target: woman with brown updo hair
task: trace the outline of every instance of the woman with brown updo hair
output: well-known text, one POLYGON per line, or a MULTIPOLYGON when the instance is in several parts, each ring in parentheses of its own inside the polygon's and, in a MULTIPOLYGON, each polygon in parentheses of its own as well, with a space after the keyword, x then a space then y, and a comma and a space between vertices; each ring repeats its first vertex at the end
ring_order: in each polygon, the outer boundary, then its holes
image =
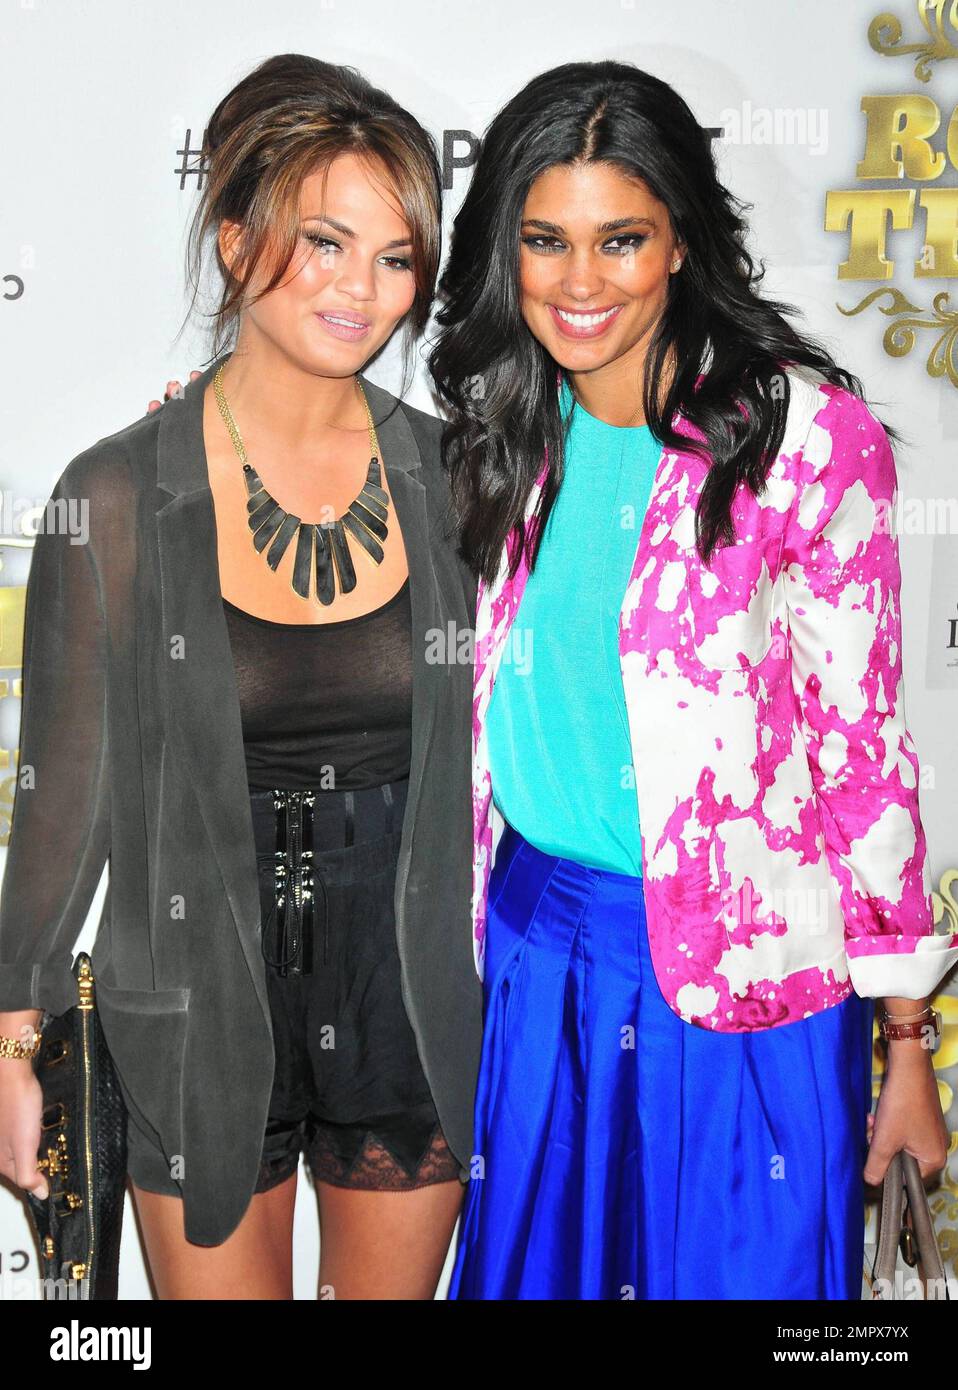
MULTIPOLYGON (((62 474, 55 492, 89 499, 90 545, 72 548, 56 533, 39 535, 28 593, 21 759, 37 770, 35 789, 17 788, 0 919, 0 1036, 29 1031, 65 1006, 71 951, 108 855, 111 889, 92 955, 100 1015, 128 1107, 129 1176, 159 1298, 291 1299, 293 1214, 301 1152, 316 1182, 321 1232, 320 1298, 432 1298, 451 1239, 470 1159, 482 996, 469 945, 471 812, 469 770, 472 664, 462 647, 436 656, 435 635, 472 629, 476 583, 457 555, 440 452, 441 425, 361 374, 402 323, 412 343, 427 322, 439 260, 441 183, 434 142, 413 116, 351 69, 292 54, 263 62, 218 104, 205 130, 203 187, 188 241, 196 304, 206 243, 212 243, 222 288, 213 316, 212 363, 158 409, 84 451, 62 474)), ((13 1049, 0 1060, 0 1173, 43 1198, 47 1184, 36 1164, 42 1097, 29 1061, 13 1049)))

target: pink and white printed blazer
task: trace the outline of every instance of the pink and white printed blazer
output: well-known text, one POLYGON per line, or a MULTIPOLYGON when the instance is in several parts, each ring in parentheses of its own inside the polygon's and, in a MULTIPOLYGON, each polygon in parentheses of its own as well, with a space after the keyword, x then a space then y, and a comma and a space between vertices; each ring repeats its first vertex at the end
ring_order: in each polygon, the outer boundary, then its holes
MULTIPOLYGON (((737 544, 717 551, 707 569, 694 548, 694 511, 708 465, 694 453, 662 450, 619 619, 619 648, 642 836, 642 866, 650 946, 658 985, 673 1011, 692 1025, 724 1032, 744 1032, 785 1024, 839 1003, 849 995, 919 997, 931 993, 958 957, 954 935, 935 932, 926 844, 919 811, 917 751, 906 725, 902 679, 898 543, 891 524, 898 484, 891 446, 880 423, 854 394, 789 370, 790 398, 784 442, 759 500, 741 484, 733 504, 737 544)), ((528 575, 525 555, 510 583, 504 554, 495 583, 478 585, 473 726, 474 871, 472 913, 476 967, 482 976, 489 876, 503 823, 494 805, 485 721, 496 673, 528 575)), ((528 523, 546 475, 544 467, 526 505, 528 523)), ((679 416, 675 427, 685 438, 703 437, 679 416)), ((588 786, 581 787, 583 815, 589 814, 588 786)))

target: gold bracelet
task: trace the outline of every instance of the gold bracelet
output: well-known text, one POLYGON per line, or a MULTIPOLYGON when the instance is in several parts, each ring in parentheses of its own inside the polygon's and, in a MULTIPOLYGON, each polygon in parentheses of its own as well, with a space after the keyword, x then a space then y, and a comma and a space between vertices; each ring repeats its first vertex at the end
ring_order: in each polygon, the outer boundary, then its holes
POLYGON ((894 1021, 916 1021, 933 1013, 933 1008, 929 1003, 922 1011, 912 1014, 892 1014, 885 1008, 883 1016, 887 1019, 894 1021))
POLYGON ((31 1059, 37 1054, 41 1042, 42 1034, 34 1028, 34 1038, 32 1044, 27 1044, 18 1039, 0 1035, 0 1058, 21 1059, 31 1059))

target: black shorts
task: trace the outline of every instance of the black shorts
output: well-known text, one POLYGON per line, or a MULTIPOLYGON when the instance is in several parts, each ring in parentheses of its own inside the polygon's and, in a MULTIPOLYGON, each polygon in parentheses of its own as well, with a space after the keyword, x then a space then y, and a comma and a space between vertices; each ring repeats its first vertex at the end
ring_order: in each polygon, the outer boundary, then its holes
MULTIPOLYGON (((271 1189, 296 1171, 302 1151, 314 1179, 342 1187, 400 1192, 459 1177, 460 1166, 445 1141, 403 1001, 394 912, 395 879, 408 780, 357 792, 316 791, 310 811, 303 806, 302 793, 281 795, 285 810, 278 812, 273 791, 250 791, 258 867, 262 933, 276 1061, 257 1192, 271 1189), (287 868, 302 866, 302 835, 291 828, 307 819, 312 824, 312 932, 297 933, 292 883, 286 878, 286 920, 281 924, 276 883, 277 848, 287 868), (311 973, 296 971, 306 963, 311 973), (277 845, 283 832, 288 844, 277 845)), ((136 1130, 131 1118, 129 1170, 135 1182, 148 1190, 181 1193, 163 1158, 136 1130)))

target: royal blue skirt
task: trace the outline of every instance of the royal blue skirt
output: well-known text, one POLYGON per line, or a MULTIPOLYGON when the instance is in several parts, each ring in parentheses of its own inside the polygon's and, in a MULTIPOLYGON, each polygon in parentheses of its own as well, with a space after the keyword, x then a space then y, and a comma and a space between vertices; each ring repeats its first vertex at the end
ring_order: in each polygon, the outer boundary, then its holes
POLYGON ((483 1044, 475 1112, 475 1153, 448 1298, 453 1299, 861 1299, 863 1264, 866 1119, 871 1107, 873 1001, 856 996, 801 1021, 749 1033, 718 1033, 687 1024, 665 1002, 652 968, 641 878, 596 869, 543 853, 507 824, 491 870, 487 922, 483 1044))

